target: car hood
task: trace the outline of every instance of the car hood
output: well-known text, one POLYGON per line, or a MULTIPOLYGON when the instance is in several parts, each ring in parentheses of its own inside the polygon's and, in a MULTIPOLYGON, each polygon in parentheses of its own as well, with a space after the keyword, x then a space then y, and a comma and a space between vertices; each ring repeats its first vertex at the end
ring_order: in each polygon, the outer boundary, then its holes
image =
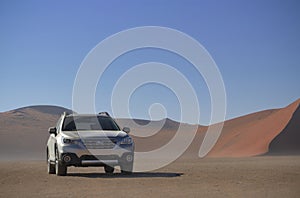
POLYGON ((65 136, 69 136, 67 137, 74 139, 84 138, 88 138, 93 137, 93 138, 114 137, 124 137, 128 134, 123 131, 64 131, 61 133, 65 136))

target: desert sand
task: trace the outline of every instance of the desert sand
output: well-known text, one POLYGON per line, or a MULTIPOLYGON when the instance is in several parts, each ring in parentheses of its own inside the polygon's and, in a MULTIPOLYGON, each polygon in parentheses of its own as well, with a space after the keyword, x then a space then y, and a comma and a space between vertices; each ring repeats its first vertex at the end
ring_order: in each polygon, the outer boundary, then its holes
POLYGON ((60 177, 46 174, 46 166, 44 161, 24 162, 0 162, 0 176, 1 190, 0 197, 107 197, 208 197, 238 197, 236 198, 244 197, 297 198, 300 196, 300 157, 268 157, 236 158, 215 158, 179 160, 161 169, 155 171, 143 173, 135 173, 131 175, 123 175, 118 172, 112 175, 108 175, 103 172, 103 168, 90 167, 88 168, 69 168, 68 172, 68 176, 60 177))

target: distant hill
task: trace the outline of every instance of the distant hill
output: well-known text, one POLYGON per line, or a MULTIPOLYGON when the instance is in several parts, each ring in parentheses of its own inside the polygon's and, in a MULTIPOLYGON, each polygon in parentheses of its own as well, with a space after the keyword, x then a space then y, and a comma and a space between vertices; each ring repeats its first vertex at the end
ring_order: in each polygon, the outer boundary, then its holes
MULTIPOLYGON (((226 121, 221 135, 213 149, 208 153, 207 157, 246 157, 266 154, 270 150, 269 154, 300 154, 299 151, 300 140, 299 135, 300 112, 299 107, 300 100, 297 101, 284 108, 262 111, 226 121)), ((0 113, 0 159, 44 159, 46 144, 49 135, 48 128, 55 125, 60 115, 64 112, 72 113, 71 110, 61 107, 55 106, 44 105, 40 106, 29 106, 6 112, 0 113)), ((159 121, 153 121, 137 119, 116 119, 121 127, 127 126, 131 128, 132 134, 151 134, 150 136, 142 137, 133 137, 136 144, 136 151, 148 151, 156 149, 168 143, 175 135, 180 123, 167 118, 159 121)), ((183 156, 197 158, 200 146, 203 141, 208 126, 195 126, 198 127, 197 133, 193 141, 183 156)), ((183 124, 187 132, 192 125, 183 124)))
POLYGON ((60 115, 64 113, 65 112, 70 113, 68 114, 72 113, 72 110, 62 107, 57 106, 45 105, 38 105, 34 106, 31 106, 20 108, 13 111, 21 111, 19 112, 26 111, 28 109, 34 110, 39 112, 53 115, 60 115))

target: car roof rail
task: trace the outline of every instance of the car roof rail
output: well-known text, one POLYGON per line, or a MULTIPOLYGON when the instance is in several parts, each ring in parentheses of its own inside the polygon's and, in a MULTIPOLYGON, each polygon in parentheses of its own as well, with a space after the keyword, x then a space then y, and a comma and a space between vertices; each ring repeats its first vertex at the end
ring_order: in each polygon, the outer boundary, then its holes
POLYGON ((107 112, 99 112, 99 115, 104 115, 110 117, 110 114, 107 112))

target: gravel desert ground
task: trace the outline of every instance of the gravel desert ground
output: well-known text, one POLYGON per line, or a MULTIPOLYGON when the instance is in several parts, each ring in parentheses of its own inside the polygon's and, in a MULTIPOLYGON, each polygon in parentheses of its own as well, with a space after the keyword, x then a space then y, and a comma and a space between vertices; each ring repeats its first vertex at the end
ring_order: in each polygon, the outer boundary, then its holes
POLYGON ((118 172, 112 175, 107 175, 103 172, 103 168, 97 168, 93 167, 85 168, 69 168, 68 172, 68 176, 60 177, 46 174, 46 165, 44 161, 36 161, 32 162, 20 161, 2 161, 0 164, 0 174, 1 192, 0 197, 107 197, 207 197, 270 197, 274 198, 279 197, 283 197, 287 198, 300 196, 300 157, 276 156, 277 157, 265 156, 263 157, 241 158, 217 158, 195 159, 180 159, 173 163, 159 170, 145 173, 135 173, 131 175, 123 175, 118 172))

